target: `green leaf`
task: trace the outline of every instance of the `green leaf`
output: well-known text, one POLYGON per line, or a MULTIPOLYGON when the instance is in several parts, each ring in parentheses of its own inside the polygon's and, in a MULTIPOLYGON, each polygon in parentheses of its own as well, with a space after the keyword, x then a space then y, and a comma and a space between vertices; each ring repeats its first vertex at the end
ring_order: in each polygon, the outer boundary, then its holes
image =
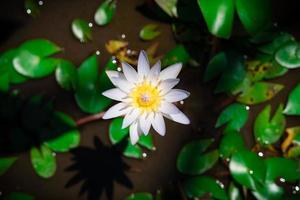
POLYGON ((31 162, 34 169, 36 173, 40 176, 44 178, 48 178, 54 175, 54 174, 56 170, 56 161, 55 157, 53 153, 46 145, 42 145, 40 150, 34 147, 32 148, 30 153, 31 157, 31 162))
POLYGON ((167 66, 177 63, 181 63, 185 64, 186 63, 190 60, 190 56, 186 49, 182 44, 178 45, 172 49, 166 54, 165 55, 162 60, 162 66, 166 67, 167 66))
POLYGON ((201 174, 209 169, 213 167, 213 165, 217 162, 219 155, 218 151, 214 150, 204 154, 202 154, 211 143, 213 141, 209 139, 203 139, 205 140, 194 141, 184 146, 180 152, 177 159, 177 167, 180 172, 183 173, 191 175, 196 175, 201 174))
POLYGON ((177 1, 179 0, 154 0, 160 7, 163 11, 167 13, 170 17, 176 17, 178 16, 177 9, 177 1))
POLYGON ((298 84, 290 93, 289 95, 287 104, 283 112, 287 115, 300 115, 300 103, 299 98, 300 100, 300 84, 298 84))
POLYGON ((274 60, 271 65, 270 67, 266 72, 264 76, 265 79, 272 79, 282 76, 288 72, 288 69, 282 66, 274 60))
POLYGON ((230 158, 233 154, 241 150, 244 150, 246 146, 245 145, 243 138, 239 132, 235 131, 228 131, 223 137, 220 143, 219 148, 219 153, 221 158, 224 159, 230 158))
POLYGON ((243 25, 249 33, 254 34, 262 30, 271 23, 271 9, 272 5, 270 0, 250 0, 252 1, 246 0, 236 0, 236 9, 240 19, 243 25))
POLYGON ((67 132, 62 133, 58 136, 46 142, 50 149, 57 152, 66 152, 73 148, 77 147, 79 145, 80 141, 80 133, 76 128, 76 124, 74 120, 69 116, 64 113, 60 112, 55 112, 55 116, 62 122, 69 126, 68 130, 65 131, 67 132))
POLYGON ((87 42, 88 40, 92 40, 92 35, 91 28, 87 22, 85 20, 81 19, 74 19, 71 26, 73 34, 80 42, 87 42))
POLYGON ((254 126, 254 133, 256 141, 262 145, 267 145, 272 144, 278 141, 283 134, 284 132, 286 122, 285 119, 284 115, 282 114, 283 110, 283 105, 279 105, 279 106, 271 120, 270 118, 271 110, 271 106, 269 105, 264 108, 262 112, 259 113, 255 121, 254 126))
POLYGON ((132 194, 125 199, 126 200, 153 200, 153 196, 149 193, 134 193, 132 194))
POLYGON ((259 156, 252 152, 247 150, 243 150, 236 152, 232 157, 229 166, 230 171, 233 178, 240 184, 248 188, 255 190, 261 186, 265 180, 266 168, 264 161, 259 156))
POLYGON ((100 74, 98 81, 98 84, 100 88, 101 93, 102 92, 109 89, 113 87, 113 85, 108 77, 106 73, 106 71, 111 70, 115 70, 113 71, 117 70, 118 67, 114 59, 112 58, 110 58, 106 64, 105 67, 100 74))
POLYGON ((300 167, 299 162, 298 162, 295 160, 279 157, 271 157, 273 158, 268 158, 265 160, 266 164, 267 171, 266 172, 266 180, 269 181, 276 181, 277 178, 282 178, 286 181, 295 181, 300 179, 300 170, 299 172, 300 167))
POLYGON ((5 69, 1 69, 0 67, 0 91, 4 91, 5 92, 9 90, 9 74, 7 70, 5 69))
POLYGON ((142 40, 147 40, 145 41, 152 40, 158 36, 160 35, 160 31, 158 31, 158 25, 154 24, 149 24, 145 26, 141 29, 141 30, 139 34, 139 35, 142 40))
POLYGON ((109 138, 112 144, 115 144, 122 141, 124 138, 128 136, 129 132, 129 128, 126 128, 122 129, 123 118, 114 118, 110 124, 109 129, 109 138))
POLYGON ((33 200, 36 199, 32 196, 24 193, 18 192, 13 192, 11 193, 4 198, 4 200, 33 200))
POLYGON ((36 0, 25 0, 24 2, 24 6, 26 13, 32 16, 32 17, 36 17, 40 15, 40 9, 38 3, 38 1, 36 0))
POLYGON ((242 200, 242 197, 240 191, 232 181, 229 186, 228 191, 229 199, 232 200, 242 200))
POLYGON ((238 97, 237 100, 239 102, 250 105, 257 104, 271 99, 280 91, 284 88, 284 86, 280 84, 271 83, 265 82, 256 82, 252 85, 249 86, 251 87, 246 87, 238 97))
POLYGON ((232 0, 197 0, 204 18, 209 30, 212 34, 222 38, 229 38, 231 34, 234 18, 234 1, 232 0))
POLYGON ((0 157, 0 176, 1 176, 14 164, 17 159, 17 157, 0 157))
POLYGON ((95 19, 96 24, 101 26, 106 25, 111 22, 112 19, 115 13, 116 9, 116 1, 114 0, 105 0, 99 7, 96 12, 94 16, 94 21, 95 19))
POLYGON ((277 37, 271 42, 262 46, 258 48, 259 50, 260 51, 264 53, 273 55, 280 47, 291 41, 293 41, 295 40, 293 36, 287 33, 283 32, 279 33, 278 33, 277 37))
POLYGON ((147 134, 149 135, 141 135, 138 141, 138 144, 141 146, 146 148, 150 150, 155 150, 154 144, 153 142, 153 138, 151 134, 147 134))
POLYGON ((282 200, 282 195, 284 194, 284 190, 273 182, 266 182, 262 187, 257 189, 258 190, 252 191, 252 193, 256 198, 258 200, 282 200))
POLYGON ((299 48, 300 48, 298 43, 294 41, 295 42, 290 42, 283 46, 276 52, 275 57, 276 61, 281 65, 289 69, 292 69, 300 67, 300 58, 298 55, 299 48))
POLYGON ((9 82, 16 84, 22 83, 26 81, 27 79, 26 77, 18 73, 14 68, 13 64, 13 60, 17 52, 17 50, 15 49, 11 49, 7 51, 0 56, 0 69, 6 69, 9 75, 9 82))
POLYGON ((126 147, 124 151, 123 150, 123 155, 131 158, 135 158, 139 159, 143 158, 143 153, 141 148, 137 145, 132 145, 130 141, 129 142, 129 139, 126 147))
POLYGON ((206 176, 200 176, 196 177, 190 178, 184 182, 183 186, 184 190, 189 198, 194 198, 201 197, 207 193, 210 193, 212 197, 216 199, 227 200, 228 198, 223 186, 213 178, 206 176))
POLYGON ((206 69, 204 77, 204 81, 207 81, 211 80, 223 72, 226 68, 228 64, 227 58, 225 53, 224 52, 220 52, 212 58, 208 64, 207 68, 206 69))
POLYGON ((31 52, 30 53, 42 58, 53 55, 61 51, 62 49, 54 43, 48 40, 44 39, 32 39, 34 40, 29 40, 23 43, 19 48, 19 49, 27 51, 31 52))
POLYGON ((225 129, 235 130, 239 130, 244 126, 247 121, 249 113, 247 106, 241 104, 235 103, 233 104, 232 104, 227 107, 222 111, 217 120, 215 127, 218 128, 227 123, 228 123, 227 128, 225 129))
POLYGON ((57 82, 63 89, 70 90, 74 88, 75 88, 76 81, 77 77, 77 72, 75 67, 74 64, 69 61, 61 59, 56 69, 55 73, 55 77, 57 82))
POLYGON ((288 152, 287 156, 291 158, 296 158, 300 156, 300 146, 293 146, 295 147, 291 147, 288 152))

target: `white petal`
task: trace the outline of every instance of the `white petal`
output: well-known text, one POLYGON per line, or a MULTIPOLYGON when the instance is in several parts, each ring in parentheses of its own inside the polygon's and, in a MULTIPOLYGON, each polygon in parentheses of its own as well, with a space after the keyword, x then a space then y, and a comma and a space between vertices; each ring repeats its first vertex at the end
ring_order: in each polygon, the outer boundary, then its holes
POLYGON ((179 79, 167 79, 163 81, 162 81, 159 86, 161 95, 163 95, 167 93, 175 86, 179 83, 179 79))
POLYGON ((128 81, 123 77, 122 76, 117 78, 113 77, 111 79, 113 83, 115 83, 116 86, 126 93, 129 93, 133 87, 134 85, 128 81))
POLYGON ((124 62, 122 62, 122 66, 124 74, 127 80, 133 83, 136 83, 138 80, 138 75, 136 71, 133 67, 128 64, 124 62))
POLYGON ((143 78, 148 75, 148 74, 150 70, 149 62, 145 51, 142 50, 139 55, 138 62, 138 74, 140 78, 143 78))
POLYGON ((127 94, 122 91, 118 88, 112 88, 114 89, 110 89, 103 92, 102 95, 111 99, 119 101, 123 101, 123 99, 127 97, 127 94))
POLYGON ((172 120, 179 123, 184 124, 190 124, 190 121, 186 115, 180 111, 180 112, 176 114, 172 114, 169 116, 171 120, 172 120))
POLYGON ((178 89, 172 89, 171 91, 167 93, 164 97, 166 101, 171 102, 175 102, 180 101, 187 98, 190 94, 190 93, 184 90, 178 89))
POLYGON ((113 79, 111 78, 119 78, 121 75, 122 74, 116 71, 108 70, 107 69, 106 73, 109 78, 113 84, 113 85, 117 86, 113 79))
POLYGON ((148 118, 150 117, 146 115, 148 114, 143 114, 139 119, 139 124, 142 131, 146 136, 149 132, 151 125, 152 119, 148 118))
POLYGON ((126 109, 127 105, 126 103, 119 103, 109 108, 105 113, 103 117, 103 119, 109 119, 121 116, 127 113, 125 112, 128 112, 128 109, 126 109))
POLYGON ((162 114, 158 113, 156 113, 152 122, 152 125, 155 131, 156 131, 162 136, 164 136, 166 131, 165 123, 163 118, 162 114))
POLYGON ((152 82, 156 82, 159 77, 161 68, 161 63, 159 60, 151 69, 149 75, 148 74, 148 79, 152 82))
POLYGON ((140 110, 138 109, 133 109, 132 112, 126 114, 123 121, 122 125, 122 129, 127 127, 133 123, 138 118, 140 114, 140 110))
POLYGON ((162 102, 159 110, 163 113, 166 114, 170 115, 172 114, 176 114, 180 112, 181 112, 174 104, 167 102, 162 102))
POLYGON ((137 122, 136 122, 132 124, 129 129, 129 133, 131 142, 133 145, 137 143, 139 139, 139 135, 138 131, 137 122))
POLYGON ((177 77, 180 72, 182 68, 182 63, 177 63, 175 64, 174 64, 164 69, 160 74, 160 79, 163 80, 169 79, 173 79, 177 78, 177 77))

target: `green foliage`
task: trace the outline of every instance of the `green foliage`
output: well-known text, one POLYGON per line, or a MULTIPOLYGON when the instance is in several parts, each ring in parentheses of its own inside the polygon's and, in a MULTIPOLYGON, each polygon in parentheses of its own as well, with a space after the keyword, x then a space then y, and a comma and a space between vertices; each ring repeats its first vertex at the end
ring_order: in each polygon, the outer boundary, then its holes
POLYGON ((139 37, 143 40, 147 40, 145 41, 152 40, 158 36, 160 35, 160 31, 158 31, 158 26, 155 24, 147 24, 149 25, 145 25, 141 30, 139 34, 139 37))
POLYGON ((289 69, 292 69, 300 67, 300 57, 299 53, 300 51, 300 47, 298 43, 294 41, 290 42, 289 42, 282 47, 276 52, 275 57, 276 61, 281 65, 289 69))
POLYGON ((220 52, 212 58, 208 64, 207 68, 206 69, 204 77, 204 81, 209 81, 216 77, 220 74, 226 70, 228 64, 227 63, 227 57, 225 53, 224 52, 220 52))
POLYGON ((299 102, 300 96, 300 84, 298 84, 291 92, 289 95, 287 104, 284 110, 284 114, 289 115, 300 115, 300 100, 299 102))
POLYGON ((242 200, 242 196, 238 187, 237 187, 232 181, 229 185, 228 191, 229 199, 232 200, 242 200))
POLYGON ((190 178, 185 181, 183 185, 184 189, 184 190, 189 198, 194 198, 201 197, 207 193, 209 193, 212 197, 216 199, 226 200, 229 198, 228 197, 224 189, 224 187, 221 183, 210 177, 206 176, 198 176, 196 177, 190 178))
POLYGON ((219 145, 219 150, 220 156, 222 159, 226 159, 230 158, 233 154, 239 151, 246 149, 246 147, 242 136, 239 132, 235 131, 228 131, 223 137, 219 145))
POLYGON ((199 140, 191 142, 185 145, 180 152, 177 159, 177 167, 180 172, 183 173, 191 175, 198 175, 203 173, 213 167, 216 162, 217 162, 219 155, 218 150, 213 150, 207 153, 203 153, 209 146, 213 141, 214 140, 208 139, 202 139, 204 140, 199 140))
POLYGON ((266 44, 265 44, 257 49, 263 53, 272 55, 276 53, 279 48, 288 43, 295 40, 293 36, 288 33, 283 32, 279 32, 281 33, 276 34, 275 38, 270 42, 266 44))
POLYGON ((226 130, 235 130, 239 131, 244 125, 246 122, 248 118, 249 112, 247 106, 241 104, 235 103, 234 103, 225 108, 221 113, 218 118, 215 127, 217 128, 227 123, 226 130))
POLYGON ((90 40, 92 40, 92 33, 91 28, 88 23, 88 22, 82 19, 74 19, 72 22, 71 28, 74 36, 81 42, 86 42, 90 40))
POLYGON ((55 77, 57 82, 60 86, 61 87, 66 90, 70 90, 75 88, 75 86, 77 79, 77 73, 76 68, 73 63, 69 62, 71 61, 61 59, 55 71, 55 77))
POLYGON ((186 63, 190 60, 190 56, 186 49, 183 45, 180 44, 176 46, 164 55, 161 62, 162 62, 162 66, 164 67, 177 63, 181 63, 185 64, 186 63))
POLYGON ((255 121, 254 126, 254 132, 255 138, 258 143, 262 145, 267 145, 272 144, 278 141, 283 134, 285 127, 286 122, 285 119, 284 115, 282 114, 283 110, 283 105, 279 105, 279 106, 271 120, 270 118, 271 112, 271 106, 269 105, 263 109, 263 111, 259 113, 255 121))
POLYGON ((94 16, 94 21, 95 19, 96 24, 101 26, 106 25, 111 22, 116 10, 116 1, 114 0, 105 0, 99 7, 96 12, 94 16))
POLYGON ((155 1, 160 7, 160 8, 170 16, 172 17, 176 17, 178 16, 177 9, 176 5, 177 5, 178 0, 155 0, 155 1))
POLYGON ((14 164, 17 159, 17 157, 0 157, 0 176, 1 176, 14 164))
POLYGON ((36 199, 32 196, 24 193, 18 192, 13 192, 8 195, 4 197, 4 200, 32 200, 36 199))
POLYGON ((56 170, 56 159, 54 154, 46 145, 42 145, 40 149, 33 147, 30 152, 32 165, 36 173, 40 176, 44 178, 48 178, 53 176, 56 170))
POLYGON ((126 200, 153 200, 153 196, 149 193, 134 193, 132 194, 125 199, 126 200))

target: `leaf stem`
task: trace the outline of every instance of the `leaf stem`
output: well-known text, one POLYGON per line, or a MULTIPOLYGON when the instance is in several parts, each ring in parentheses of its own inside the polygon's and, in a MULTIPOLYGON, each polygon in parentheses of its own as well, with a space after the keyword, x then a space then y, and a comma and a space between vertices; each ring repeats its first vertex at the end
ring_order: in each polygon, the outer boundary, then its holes
POLYGON ((81 118, 76 121, 76 125, 79 126, 95 121, 102 119, 103 116, 105 112, 101 112, 99 113, 98 113, 91 115, 81 118))

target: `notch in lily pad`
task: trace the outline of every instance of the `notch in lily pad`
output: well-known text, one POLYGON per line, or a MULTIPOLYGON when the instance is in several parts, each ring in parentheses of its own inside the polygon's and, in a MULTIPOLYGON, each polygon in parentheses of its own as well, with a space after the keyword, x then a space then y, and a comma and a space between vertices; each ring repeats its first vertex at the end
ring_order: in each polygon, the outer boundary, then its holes
POLYGON ((159 30, 158 29, 158 25, 154 24, 147 24, 149 25, 145 25, 141 30, 139 34, 140 38, 143 40, 147 41, 152 40, 159 36, 161 34, 159 30))
POLYGON ((283 112, 287 115, 300 115, 300 100, 299 102, 300 96, 300 84, 299 84, 290 92, 286 106, 283 112))

